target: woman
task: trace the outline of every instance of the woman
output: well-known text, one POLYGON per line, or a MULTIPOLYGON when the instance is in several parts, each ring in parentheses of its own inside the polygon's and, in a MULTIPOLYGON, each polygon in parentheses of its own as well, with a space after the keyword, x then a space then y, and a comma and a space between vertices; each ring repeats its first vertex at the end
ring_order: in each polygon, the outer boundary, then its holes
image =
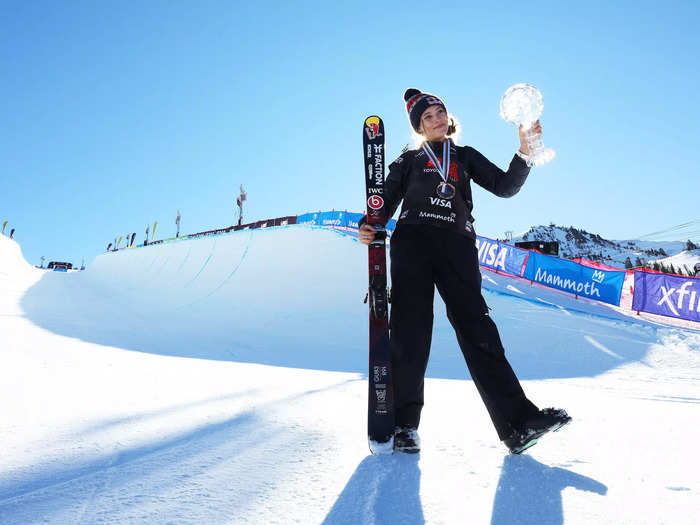
MULTIPOLYGON (((455 145, 448 137, 456 131, 454 122, 449 122, 446 106, 438 97, 409 88, 404 95, 410 124, 425 140, 420 148, 406 151, 390 165, 384 188, 387 221, 403 200, 403 205, 391 242, 392 302, 390 324, 396 422, 394 450, 416 453, 421 448, 417 432, 423 403, 424 377, 431 343, 434 289, 438 289, 470 372, 500 438, 512 453, 519 453, 535 443, 537 438, 551 430, 557 430, 572 419, 562 409, 539 410, 525 395, 506 358, 498 332, 481 293, 481 280, 473 224, 470 180, 502 198, 513 196, 520 190, 529 172, 526 162, 529 150, 523 129, 519 130, 520 147, 511 161, 508 171, 504 172, 471 147, 455 145)), ((361 221, 358 240, 369 245, 374 238, 375 229, 361 221)), ((537 121, 534 132, 541 134, 541 128, 537 121)))

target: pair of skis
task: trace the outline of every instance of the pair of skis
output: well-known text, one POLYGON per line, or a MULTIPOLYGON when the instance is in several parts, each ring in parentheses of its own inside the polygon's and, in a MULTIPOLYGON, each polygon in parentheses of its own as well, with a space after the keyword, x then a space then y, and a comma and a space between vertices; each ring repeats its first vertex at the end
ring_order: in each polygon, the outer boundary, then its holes
POLYGON ((369 288, 367 297, 369 305, 369 365, 368 434, 370 450, 374 454, 391 453, 393 449, 394 425, 394 410, 391 359, 389 344, 389 334, 385 224, 388 220, 384 197, 385 147, 384 124, 379 116, 370 116, 365 120, 363 130, 363 144, 365 168, 367 223, 377 230, 374 241, 368 247, 369 288))

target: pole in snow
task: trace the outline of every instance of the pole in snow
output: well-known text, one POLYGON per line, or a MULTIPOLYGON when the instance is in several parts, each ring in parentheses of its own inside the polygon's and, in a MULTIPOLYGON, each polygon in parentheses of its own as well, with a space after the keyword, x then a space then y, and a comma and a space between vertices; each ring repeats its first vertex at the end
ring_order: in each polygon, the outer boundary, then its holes
POLYGON ((247 195, 241 184, 240 189, 240 194, 237 199, 236 202, 239 209, 239 214, 238 223, 239 227, 242 223, 243 209, 243 202, 247 200, 247 195))

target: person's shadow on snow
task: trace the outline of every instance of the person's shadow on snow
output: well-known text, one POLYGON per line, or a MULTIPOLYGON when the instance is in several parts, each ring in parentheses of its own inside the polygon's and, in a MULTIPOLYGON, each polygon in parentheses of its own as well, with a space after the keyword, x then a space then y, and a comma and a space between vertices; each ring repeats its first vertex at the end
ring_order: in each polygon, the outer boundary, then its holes
POLYGON ((607 486, 595 480, 558 467, 550 467, 540 463, 528 455, 506 455, 494 500, 491 525, 560 525, 564 523, 562 499, 562 491, 568 487, 603 495, 607 493, 607 486))
POLYGON ((384 524, 421 525, 425 524, 419 493, 420 483, 420 470, 418 464, 419 454, 394 454, 383 456, 368 456, 359 465, 323 522, 323 525, 337 525, 341 524, 354 525, 365 523, 384 524))

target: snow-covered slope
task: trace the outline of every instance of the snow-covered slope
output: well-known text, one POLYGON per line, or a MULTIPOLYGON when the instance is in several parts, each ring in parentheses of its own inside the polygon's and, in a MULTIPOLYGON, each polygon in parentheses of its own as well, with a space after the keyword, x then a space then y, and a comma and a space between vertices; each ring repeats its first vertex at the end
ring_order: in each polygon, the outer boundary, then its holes
POLYGON ((21 315, 19 304, 20 300, 24 293, 44 275, 44 271, 30 266, 24 258, 19 243, 0 233, 0 291, 3 309, 0 315, 21 315))
POLYGON ((694 269, 696 264, 700 263, 700 249, 693 250, 685 250, 669 257, 652 260, 647 263, 647 266, 652 266, 654 262, 662 266, 672 273, 682 272, 686 275, 693 275, 694 269))
POLYGON ((251 231, 101 255, 87 271, 70 274, 36 271, 17 258, 17 245, 0 244, 0 358, 3 423, 0 427, 0 523, 226 523, 429 524, 694 523, 690 510, 698 505, 697 462, 693 449, 700 436, 694 421, 700 399, 700 334, 633 321, 613 311, 580 301, 574 310, 556 294, 490 273, 494 289, 509 289, 510 294, 485 292, 511 361, 529 397, 541 406, 563 406, 574 416, 574 423, 517 458, 506 454, 471 383, 449 324, 438 299, 421 434, 424 444, 420 456, 369 457, 365 438, 366 406, 366 251, 352 238, 332 231, 299 227, 251 231))
MULTIPOLYGON (((633 266, 643 266, 648 262, 652 262, 665 254, 670 256, 679 254, 686 249, 687 243, 677 241, 607 240, 596 234, 591 233, 572 227, 565 227, 552 224, 548 226, 535 226, 514 238, 512 242, 538 240, 559 242, 559 257, 571 259, 581 257, 621 268, 625 268, 625 261, 628 257, 633 266)), ((700 252, 694 251, 683 257, 688 262, 694 261, 690 268, 697 262, 700 262, 700 252)))
POLYGON ((29 265, 24 258, 20 245, 14 240, 4 235, 0 234, 0 275, 8 279, 10 278, 23 280, 29 276, 35 276, 41 274, 41 271, 29 265))

